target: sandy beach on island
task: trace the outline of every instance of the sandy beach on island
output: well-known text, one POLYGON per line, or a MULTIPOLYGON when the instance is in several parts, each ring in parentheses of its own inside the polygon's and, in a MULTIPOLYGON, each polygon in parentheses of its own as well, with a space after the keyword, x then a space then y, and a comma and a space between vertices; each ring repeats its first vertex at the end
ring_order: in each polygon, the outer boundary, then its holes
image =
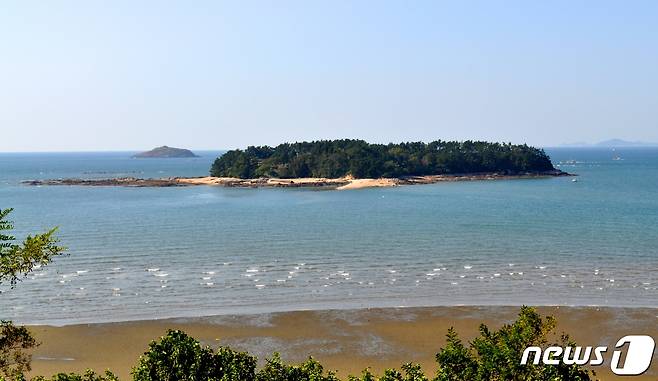
MULTIPOLYGON (((257 355, 261 361, 275 351, 280 352, 284 360, 298 362, 310 355, 321 361, 326 368, 336 370, 341 378, 347 378, 347 374, 357 374, 367 366, 379 374, 384 368, 399 367, 402 363, 410 361, 421 363, 427 375, 433 375, 436 369, 434 356, 445 343, 445 334, 450 326, 454 326, 463 339, 470 340, 476 335, 479 323, 486 323, 492 329, 515 319, 519 307, 423 307, 352 310, 304 311, 253 315, 222 316, 63 326, 35 326, 31 328, 38 340, 43 343, 34 353, 32 375, 43 374, 49 375, 61 371, 81 371, 87 368, 98 370, 112 369, 123 380, 130 380, 130 369, 146 349, 149 342, 161 336, 170 328, 181 329, 210 346, 225 345, 257 355)), ((619 338, 631 334, 643 334, 658 337, 658 309, 577 307, 540 307, 539 311, 544 315, 554 315, 558 320, 558 333, 567 332, 581 346, 605 345, 612 349, 619 338)), ((600 380, 619 379, 611 373, 608 353, 605 365, 594 368, 600 380)), ((633 380, 655 380, 658 373, 655 358, 652 369, 633 380)))

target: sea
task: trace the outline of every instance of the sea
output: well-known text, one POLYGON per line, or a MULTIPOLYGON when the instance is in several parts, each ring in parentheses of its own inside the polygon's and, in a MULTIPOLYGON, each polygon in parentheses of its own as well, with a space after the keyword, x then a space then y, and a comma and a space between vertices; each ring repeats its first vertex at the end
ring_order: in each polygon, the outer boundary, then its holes
POLYGON ((22 323, 55 325, 303 310, 420 306, 495 305, 532 305, 658 307, 658 148, 546 148, 556 166, 578 177, 457 182, 344 191, 313 189, 247 189, 206 186, 155 188, 22 185, 23 180, 69 178, 204 176, 219 152, 200 152, 200 158, 170 159, 134 159, 131 152, 65 153, 0 153, 0 208, 11 208, 17 240, 58 226, 57 235, 68 253, 33 271, 14 288, 0 285, 0 318, 22 323))

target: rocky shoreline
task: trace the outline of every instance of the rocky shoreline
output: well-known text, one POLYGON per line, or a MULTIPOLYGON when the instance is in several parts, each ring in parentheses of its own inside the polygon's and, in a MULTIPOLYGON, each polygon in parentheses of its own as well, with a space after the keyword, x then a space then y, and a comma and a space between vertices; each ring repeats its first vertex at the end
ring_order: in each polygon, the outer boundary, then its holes
POLYGON ((399 178, 355 179, 350 177, 332 178, 308 178, 286 179, 267 178, 245 179, 222 177, 178 177, 145 179, 132 177, 97 179, 79 179, 75 178, 40 180, 28 180, 21 182, 25 185, 36 186, 104 186, 145 187, 174 187, 207 185, 248 188, 271 187, 295 188, 300 187, 341 189, 354 189, 372 187, 387 187, 405 185, 429 184, 446 181, 462 181, 495 180, 573 176, 575 175, 558 170, 551 171, 514 173, 480 173, 441 175, 417 176, 407 176, 399 178))

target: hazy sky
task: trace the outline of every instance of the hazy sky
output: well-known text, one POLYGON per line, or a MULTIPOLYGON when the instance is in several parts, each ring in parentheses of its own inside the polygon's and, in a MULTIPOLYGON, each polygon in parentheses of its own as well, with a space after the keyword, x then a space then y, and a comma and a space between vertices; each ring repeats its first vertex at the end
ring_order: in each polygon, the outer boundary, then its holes
POLYGON ((137 150, 164 144, 196 149, 218 149, 301 140, 345 137, 362 138, 375 142, 446 139, 486 139, 549 145, 578 141, 597 141, 614 137, 635 140, 658 141, 658 1, 451 1, 244 1, 42 1, 11 0, 0 2, 0 151, 137 150))

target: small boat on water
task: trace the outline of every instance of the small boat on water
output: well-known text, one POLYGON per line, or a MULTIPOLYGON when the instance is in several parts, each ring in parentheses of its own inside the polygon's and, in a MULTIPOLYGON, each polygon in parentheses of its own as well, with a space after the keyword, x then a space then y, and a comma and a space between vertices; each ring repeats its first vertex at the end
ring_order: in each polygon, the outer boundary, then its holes
POLYGON ((574 178, 570 181, 574 182, 578 182, 578 179, 576 178, 574 178))

